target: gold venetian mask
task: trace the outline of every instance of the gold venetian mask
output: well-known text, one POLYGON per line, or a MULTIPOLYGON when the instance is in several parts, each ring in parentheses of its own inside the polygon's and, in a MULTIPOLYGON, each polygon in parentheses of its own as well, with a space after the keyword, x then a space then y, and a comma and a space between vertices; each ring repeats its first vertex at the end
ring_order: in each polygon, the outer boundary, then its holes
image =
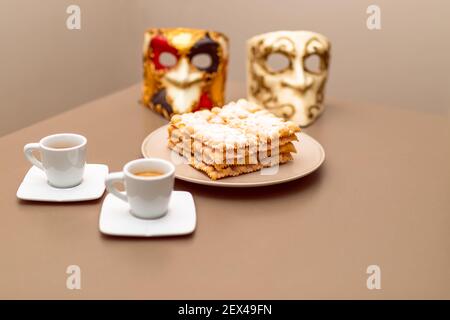
POLYGON ((220 33, 206 30, 179 28, 169 29, 150 29, 145 34, 143 53, 144 74, 142 100, 143 104, 151 108, 168 119, 174 114, 196 111, 202 109, 210 109, 214 106, 221 106, 224 102, 224 90, 228 57, 228 40, 226 36, 220 33))
POLYGON ((306 31, 277 31, 255 36, 247 41, 247 89, 248 99, 268 109, 276 115, 295 122, 302 126, 306 126, 312 123, 323 111, 324 91, 328 73, 330 50, 330 44, 326 37, 317 33, 306 31), (277 68, 271 67, 270 60, 272 56, 280 56, 285 58, 285 64, 277 68))

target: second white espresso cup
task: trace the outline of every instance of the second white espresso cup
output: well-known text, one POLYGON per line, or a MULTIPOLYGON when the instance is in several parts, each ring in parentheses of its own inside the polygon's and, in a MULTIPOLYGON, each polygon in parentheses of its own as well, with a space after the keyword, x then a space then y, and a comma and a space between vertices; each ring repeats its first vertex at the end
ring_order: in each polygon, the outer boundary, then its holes
POLYGON ((110 173, 107 177, 105 182, 108 192, 129 204, 131 213, 139 218, 148 219, 152 219, 162 217, 167 213, 174 182, 174 176, 175 168, 173 164, 165 160, 154 158, 148 159, 140 159, 129 162, 125 165, 122 172, 110 173), (158 172, 158 176, 145 177, 136 175, 136 173, 147 171, 158 172), (125 187, 125 192, 120 192, 114 185, 117 183, 123 183, 125 187))
POLYGON ((87 139, 83 136, 77 134, 67 133, 61 133, 48 136, 41 139, 39 143, 29 143, 24 146, 24 152, 27 159, 34 165, 45 172, 49 184, 58 188, 67 188, 76 186, 81 183, 83 178, 86 160, 86 153, 87 139), (40 156, 40 161, 33 155, 33 151, 39 152, 40 156))

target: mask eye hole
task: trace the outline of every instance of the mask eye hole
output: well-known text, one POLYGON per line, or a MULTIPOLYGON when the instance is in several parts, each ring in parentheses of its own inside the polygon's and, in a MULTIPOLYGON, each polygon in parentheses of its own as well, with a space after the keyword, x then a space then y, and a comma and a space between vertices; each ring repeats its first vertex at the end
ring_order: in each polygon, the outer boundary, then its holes
POLYGON ((269 71, 275 73, 283 72, 283 71, 287 70, 290 66, 290 60, 285 54, 277 52, 269 54, 266 58, 266 65, 269 71))
POLYGON ((197 53, 199 54, 195 54, 191 59, 191 63, 197 68, 201 70, 206 70, 211 67, 212 63, 212 59, 210 55, 206 53, 197 53))
POLYGON ((177 57, 173 54, 169 52, 162 52, 159 56, 159 62, 162 66, 166 68, 170 68, 174 66, 177 62, 177 57))
POLYGON ((319 74, 323 71, 322 57, 317 54, 312 54, 304 58, 304 66, 307 72, 319 74))

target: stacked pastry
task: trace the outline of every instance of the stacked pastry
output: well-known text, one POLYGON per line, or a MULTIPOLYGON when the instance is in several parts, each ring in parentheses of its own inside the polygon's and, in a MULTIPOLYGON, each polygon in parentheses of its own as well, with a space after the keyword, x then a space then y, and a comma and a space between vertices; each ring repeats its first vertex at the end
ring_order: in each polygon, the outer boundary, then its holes
POLYGON ((191 166, 205 173, 213 180, 231 176, 235 176, 259 170, 263 168, 285 163, 293 159, 292 155, 296 150, 292 142, 297 140, 296 134, 301 130, 297 125, 290 121, 286 121, 259 107, 241 98, 238 102, 233 102, 221 108, 216 108, 173 116, 170 122, 168 130, 169 136, 168 147, 184 156, 191 166))

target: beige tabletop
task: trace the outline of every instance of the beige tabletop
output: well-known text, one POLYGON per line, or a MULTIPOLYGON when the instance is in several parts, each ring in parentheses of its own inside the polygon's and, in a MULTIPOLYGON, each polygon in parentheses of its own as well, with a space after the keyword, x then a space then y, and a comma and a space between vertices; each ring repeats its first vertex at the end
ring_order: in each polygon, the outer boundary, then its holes
MULTIPOLYGON (((322 144, 327 156, 324 165, 312 175, 286 184, 250 189, 220 189, 177 181, 174 188, 191 192, 195 200, 198 218, 196 231, 190 236, 167 238, 122 238, 102 235, 97 227, 102 200, 69 204, 53 204, 19 201, 14 194, 29 166, 22 153, 24 143, 38 141, 42 136, 59 132, 78 132, 88 137, 88 162, 109 164, 110 171, 120 170, 127 161, 140 157, 140 146, 147 134, 167 122, 138 104, 140 86, 134 86, 125 90, 0 138, 2 181, 0 192, 0 298, 81 298, 210 299, 223 298, 288 299, 311 298, 450 298, 450 181, 449 122, 447 117, 392 108, 329 101, 326 112, 315 124, 304 130, 322 144), (66 289, 66 267, 77 264, 81 269, 81 290, 66 289), (378 265, 381 270, 381 290, 368 290, 366 269, 369 265, 378 265)), ((244 95, 244 86, 232 82, 228 98, 235 99, 244 95)), ((37 108, 30 106, 30 112, 38 112, 37 108)))

